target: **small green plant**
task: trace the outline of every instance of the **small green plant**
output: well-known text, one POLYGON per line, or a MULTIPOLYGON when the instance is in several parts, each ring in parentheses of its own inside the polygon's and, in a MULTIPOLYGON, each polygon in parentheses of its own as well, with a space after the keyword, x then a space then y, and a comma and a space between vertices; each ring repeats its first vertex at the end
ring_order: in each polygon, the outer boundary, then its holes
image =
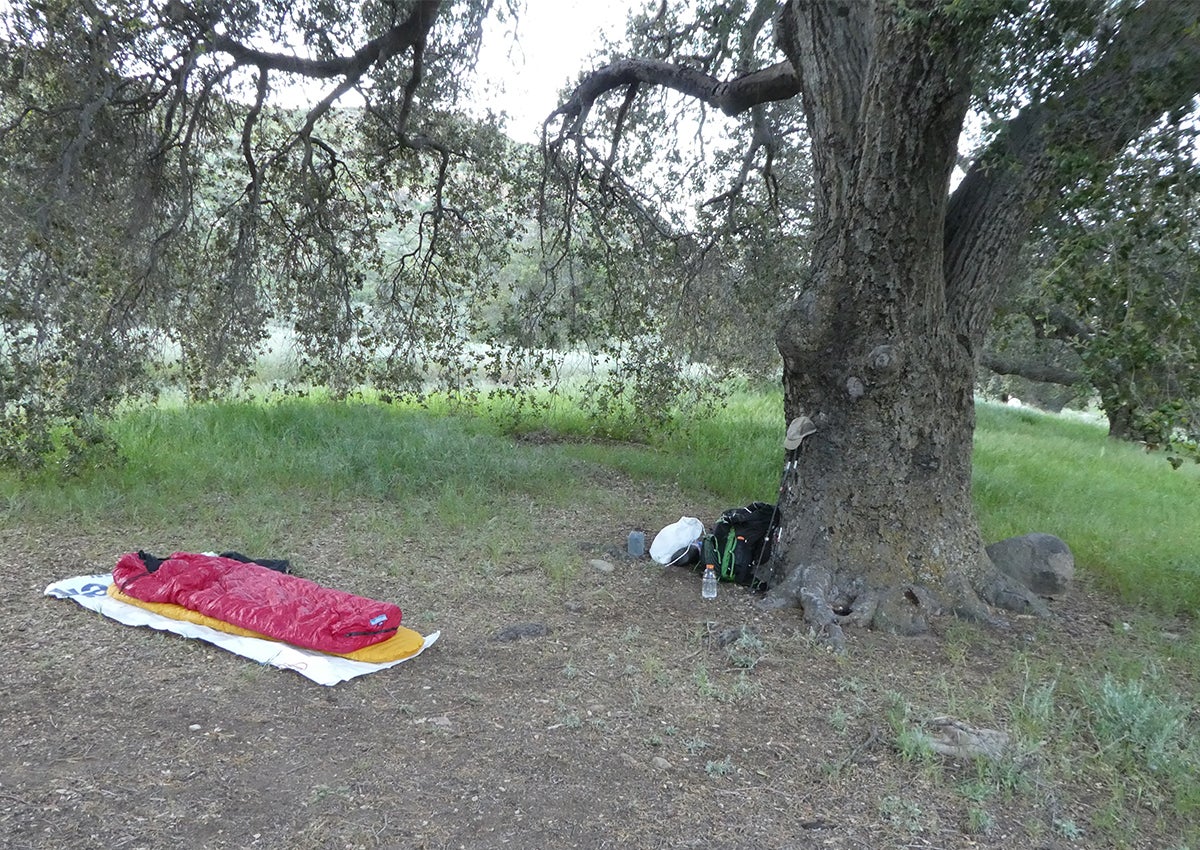
POLYGON ((985 800, 993 790, 982 777, 962 783, 958 788, 959 793, 964 797, 972 802, 979 803, 985 800))
POLYGON ((828 719, 831 727, 840 734, 844 734, 847 730, 850 716, 841 706, 837 706, 831 712, 828 719))
POLYGON ((730 756, 726 756, 725 758, 719 761, 708 761, 705 768, 708 775, 713 778, 719 778, 729 775, 733 769, 732 761, 730 756))
POLYGON ((1040 732, 1050 725, 1054 716, 1056 691, 1058 687, 1058 678, 1035 683, 1030 681, 1028 668, 1026 669, 1024 683, 1019 704, 1014 709, 1014 717, 1030 730, 1040 732))
POLYGON ((860 696, 863 692, 865 688, 861 680, 853 676, 849 676, 839 680, 839 689, 843 690, 853 695, 860 696))
POLYGON ((885 716, 893 734, 893 744, 904 762, 925 765, 933 764, 936 759, 928 737, 910 723, 911 707, 899 692, 888 692, 885 696, 887 703, 885 710, 885 716))
POLYGON ((738 637, 725 646, 725 651, 732 665, 746 671, 752 671, 767 655, 766 647, 759 635, 743 627, 738 637))
POLYGON ((1073 841, 1082 837, 1083 832, 1072 819, 1063 819, 1055 818, 1053 822, 1056 831, 1063 837, 1073 841))
POLYGON ((697 737, 687 739, 683 742, 685 750, 692 756, 696 756, 709 746, 709 742, 697 737))
POLYGON ((643 698, 640 689, 635 685, 631 690, 631 709, 636 712, 642 708, 643 704, 643 698))
POLYGON ((965 664, 972 648, 979 639, 978 631, 972 626, 962 621, 955 620, 948 625, 944 638, 944 647, 948 657, 954 666, 960 666, 965 664))
POLYGON ((995 759, 980 758, 976 760, 977 782, 1001 792, 1006 798, 1011 798, 1014 794, 1029 790, 1030 780, 1026 770, 1026 759, 1022 755, 1005 754, 1001 758, 995 759))
POLYGON ((966 830, 968 834, 985 836, 990 834, 995 827, 995 818, 985 809, 977 805, 968 806, 966 830))
POLYGON ((322 784, 313 787, 309 795, 310 802, 318 802, 327 798, 334 797, 349 797, 352 789, 348 785, 330 786, 322 784))
POLYGON ((711 681, 707 668, 703 665, 698 665, 693 672, 693 680, 695 684, 697 692, 701 697, 717 699, 720 699, 721 695, 720 689, 715 683, 711 681))
POLYGON ((879 799, 879 811, 883 819, 914 834, 925 832, 924 813, 920 807, 914 802, 895 795, 889 795, 879 799))
POLYGON ((738 677, 729 689, 729 697, 734 700, 744 699, 754 695, 759 691, 758 686, 748 677, 746 669, 739 672, 738 677))
POLYGON ((1123 759, 1143 764, 1152 772, 1172 771, 1178 766, 1187 746, 1186 721, 1189 711, 1187 706, 1176 700, 1148 693, 1141 681, 1133 680, 1119 682, 1107 673, 1097 688, 1084 690, 1083 696, 1090 710, 1090 726, 1097 743, 1105 750, 1123 759))
POLYGON ((907 763, 927 765, 933 762, 936 755, 926 734, 917 729, 905 728, 900 731, 895 740, 895 745, 903 761, 907 763))
POLYGON ((884 696, 886 701, 885 712, 885 717, 894 734, 898 734, 907 728, 910 712, 910 708, 903 695, 895 691, 887 691, 884 696))
POLYGON ((565 547, 557 546, 548 549, 537 557, 538 565, 550 583, 555 586, 560 588, 568 584, 580 571, 579 560, 576 553, 565 547))

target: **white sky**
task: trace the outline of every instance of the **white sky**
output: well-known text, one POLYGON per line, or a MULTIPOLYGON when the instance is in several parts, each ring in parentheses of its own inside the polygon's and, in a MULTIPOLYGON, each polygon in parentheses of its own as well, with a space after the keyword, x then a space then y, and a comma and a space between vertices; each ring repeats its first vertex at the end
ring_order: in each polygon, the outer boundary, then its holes
POLYGON ((601 32, 617 38, 622 32, 629 9, 648 4, 649 0, 525 0, 526 8, 517 25, 519 42, 515 44, 500 30, 486 33, 479 61, 479 80, 489 87, 488 102, 493 109, 510 114, 509 134, 519 141, 532 142, 539 140, 542 122, 557 105, 557 93, 566 83, 574 81, 587 64, 586 57, 599 46, 601 32), (504 92, 495 91, 502 85, 504 92))

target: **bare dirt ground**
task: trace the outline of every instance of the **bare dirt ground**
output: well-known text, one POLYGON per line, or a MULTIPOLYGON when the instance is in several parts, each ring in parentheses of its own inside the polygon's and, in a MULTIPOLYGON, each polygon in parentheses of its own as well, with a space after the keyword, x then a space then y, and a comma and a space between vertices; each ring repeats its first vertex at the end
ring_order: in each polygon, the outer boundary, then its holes
MULTIPOLYGON (((305 529, 305 539, 290 555, 298 573, 326 584, 402 604, 408 625, 422 632, 443 631, 437 645, 410 663, 330 688, 178 637, 119 625, 67 601, 42 597, 46 584, 65 576, 108 571, 123 550, 173 548, 143 528, 0 530, 5 583, 0 593, 0 845, 12 850, 78 848, 728 848, 1063 848, 1111 846, 1092 826, 1107 801, 1082 778, 1039 762, 1036 752, 1008 768, 1021 776, 1008 788, 975 764, 908 759, 896 739, 895 716, 951 714, 978 725, 1005 728, 1030 671, 1092 663, 1111 641, 1123 614, 1082 584, 1052 622, 1017 619, 1000 634, 949 621, 918 640, 852 631, 845 657, 833 656, 805 632, 797 610, 760 615, 751 593, 725 585, 716 601, 702 601, 695 574, 619 557, 631 518, 580 513, 554 517, 545 534, 578 550, 577 569, 558 582, 518 559, 486 571, 444 561, 428 543, 408 541, 375 558, 358 551, 352 506, 305 529), (532 621, 550 627, 545 636, 498 642, 501 628, 532 621), (606 556, 616 569, 606 574, 588 563, 606 556)), ((1136 823, 1121 846, 1166 849, 1178 846, 1178 822, 1130 804, 1136 823)), ((666 493, 629 493, 645 528, 654 529, 684 514, 666 493)))

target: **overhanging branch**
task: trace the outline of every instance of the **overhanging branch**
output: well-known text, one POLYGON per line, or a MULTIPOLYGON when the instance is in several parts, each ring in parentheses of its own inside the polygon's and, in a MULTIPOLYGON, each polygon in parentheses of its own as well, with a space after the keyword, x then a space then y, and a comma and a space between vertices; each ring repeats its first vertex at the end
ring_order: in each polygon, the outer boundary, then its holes
POLYGON ((979 358, 980 365, 998 374, 1015 376, 1034 381, 1070 386, 1082 384, 1087 380, 1082 374, 1054 365, 1006 357, 994 352, 984 351, 979 358))
POLYGON ((605 94, 615 89, 641 84, 648 84, 673 90, 721 110, 726 115, 735 116, 758 104, 788 99, 799 93, 799 80, 789 62, 780 62, 767 68, 724 81, 691 67, 650 59, 621 59, 589 74, 574 91, 568 101, 553 112, 546 121, 546 126, 561 116, 564 120, 560 137, 578 134, 596 101, 605 94))
POLYGON ((342 77, 360 78, 366 70, 424 42, 437 17, 442 0, 418 0, 407 18, 365 44, 351 55, 326 59, 312 59, 261 50, 247 46, 225 35, 209 32, 206 40, 212 50, 229 55, 237 65, 253 65, 259 68, 319 79, 342 77))

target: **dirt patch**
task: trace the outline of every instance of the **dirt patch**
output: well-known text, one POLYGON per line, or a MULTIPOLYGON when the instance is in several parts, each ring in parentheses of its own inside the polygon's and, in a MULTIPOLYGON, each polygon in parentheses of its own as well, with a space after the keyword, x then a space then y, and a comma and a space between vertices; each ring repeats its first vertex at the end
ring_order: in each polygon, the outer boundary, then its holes
MULTIPOLYGON (((1039 766, 1036 751, 1010 767, 1023 779, 1009 788, 978 765, 913 758, 896 739, 897 717, 954 714, 981 726, 1010 727, 1031 667, 1089 663, 1111 638, 1123 615, 1084 586, 1058 606, 1071 614, 1051 622, 1020 618, 999 634, 947 620, 930 636, 905 640, 852 631, 846 657, 832 655, 806 633, 795 610, 761 615, 750 592, 726 586, 712 603, 701 599, 696 575, 620 556, 630 526, 659 527, 679 516, 668 494, 630 490, 637 518, 563 513, 544 533, 578 561, 552 578, 519 560, 491 567, 447 562, 431 544, 409 545, 383 569, 361 555, 352 508, 305 529, 305 542, 291 555, 299 573, 333 586, 399 602, 417 631, 443 630, 438 644, 413 662, 331 688, 174 636, 121 626, 65 601, 43 598, 45 584, 68 575, 108 571, 122 551, 155 545, 144 529, 74 530, 14 529, 1 533, 5 582, 0 598, 3 751, 0 755, 0 831, 8 848, 656 848, 1096 847, 1110 839, 1089 837, 1108 800, 1039 766), (533 623, 544 627, 502 642, 494 637, 504 629, 533 623), (588 563, 607 558, 617 569, 607 574, 588 563)), ((1170 812, 1143 810, 1123 847, 1174 848, 1182 825, 1170 812)))

